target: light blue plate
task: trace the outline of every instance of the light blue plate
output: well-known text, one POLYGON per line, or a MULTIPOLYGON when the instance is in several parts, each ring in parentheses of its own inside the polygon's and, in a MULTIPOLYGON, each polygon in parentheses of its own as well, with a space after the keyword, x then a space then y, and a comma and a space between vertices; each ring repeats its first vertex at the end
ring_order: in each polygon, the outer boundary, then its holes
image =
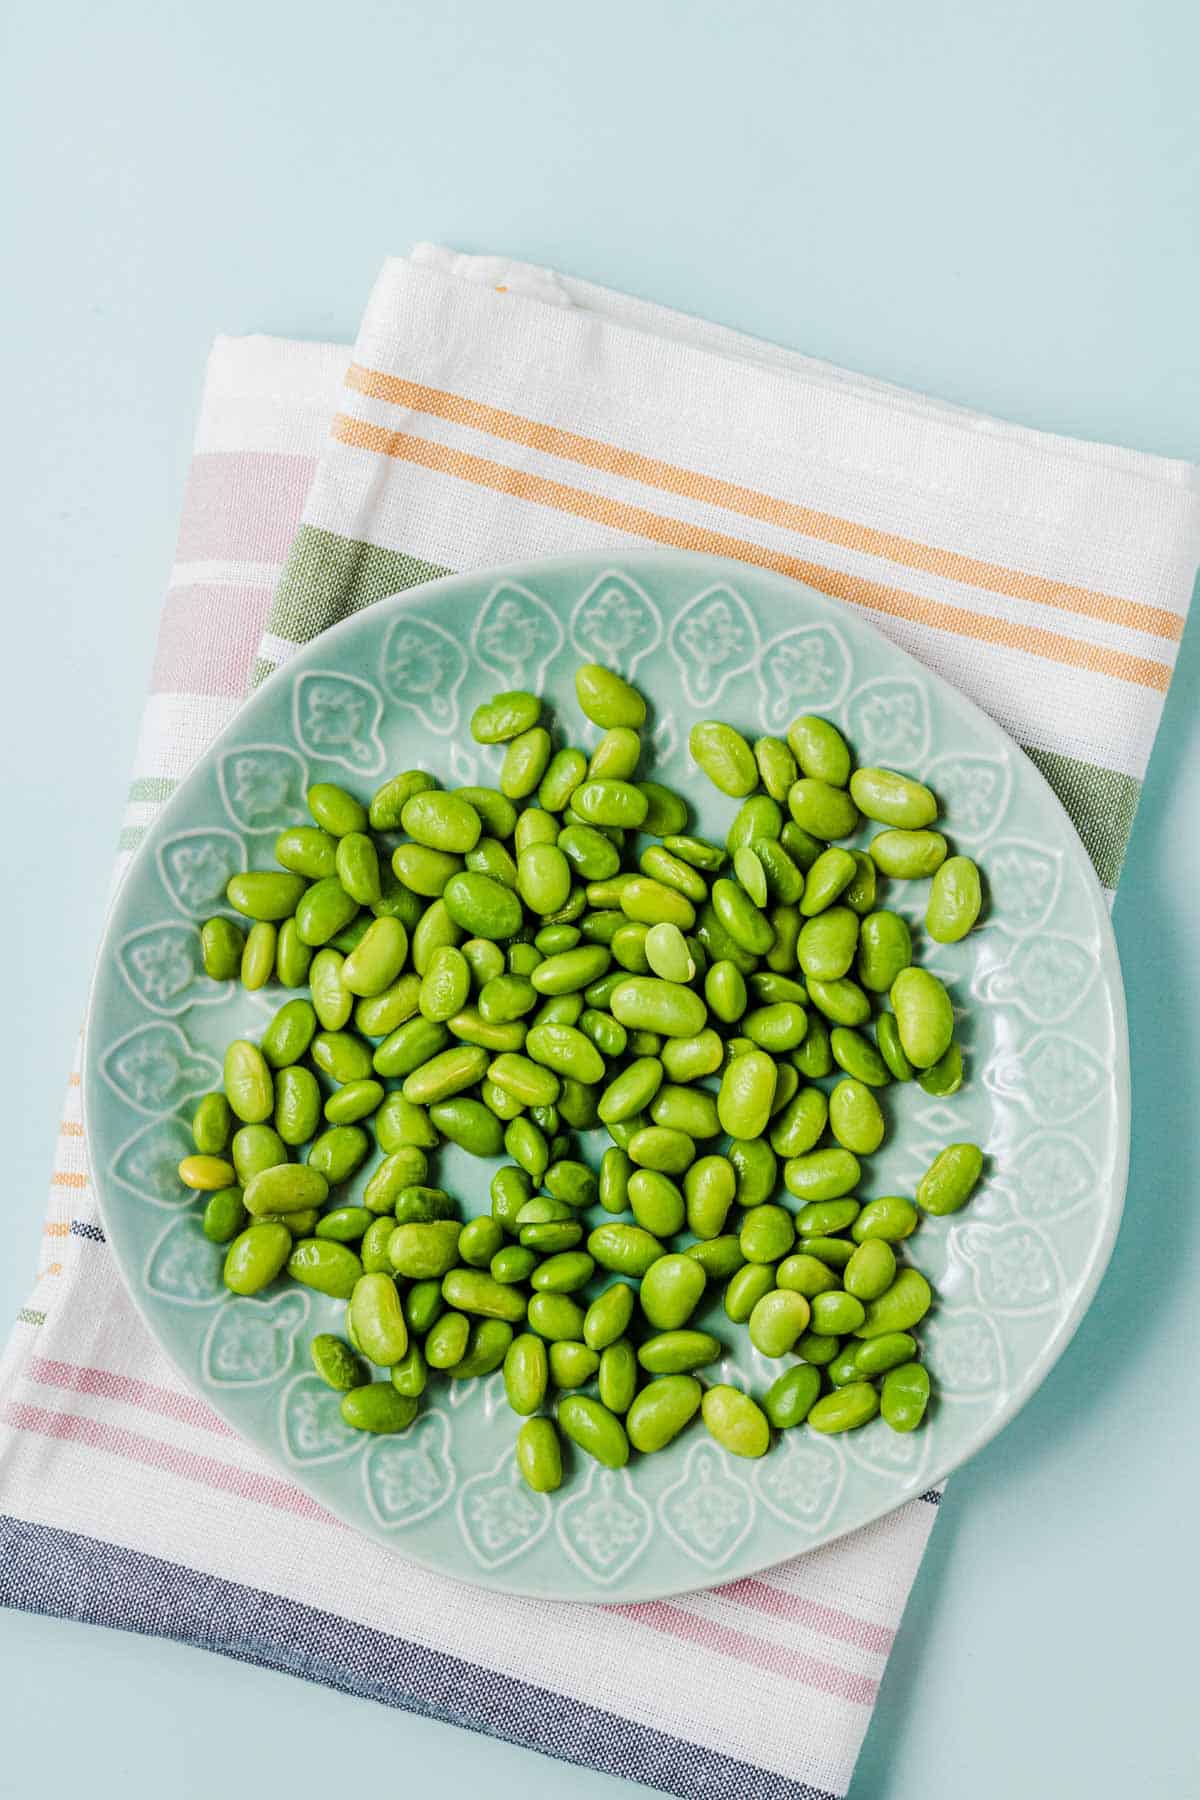
MULTIPOLYGON (((638 1600, 739 1577, 863 1525, 930 1488, 992 1437, 1034 1391, 1073 1334, 1102 1274, 1117 1229, 1126 1175, 1129 1093, 1125 1015, 1117 955, 1101 890, 1067 816, 1031 762, 974 706, 839 605, 782 577, 713 559, 636 550, 455 577, 380 602, 314 642, 260 689, 164 808, 115 900, 94 985, 83 1076, 88 1145, 109 1241, 152 1333, 216 1411, 328 1509, 398 1552, 459 1578, 517 1592, 583 1600, 638 1600), (568 741, 595 741, 574 704, 573 669, 583 659, 607 662, 635 679, 653 702, 653 773, 687 795, 698 831, 721 838, 735 809, 687 759, 688 728, 714 714, 753 734, 782 732, 798 712, 821 710, 844 728, 859 758, 918 774, 938 792, 954 843, 981 860, 992 898, 986 925, 959 946, 922 948, 961 1006, 969 1082, 950 1102, 891 1088, 889 1142, 871 1164, 869 1193, 909 1192, 940 1147, 967 1138, 986 1147, 990 1176, 961 1215, 924 1222, 910 1249, 939 1295, 921 1338, 938 1396, 925 1429, 899 1437, 880 1421, 839 1440, 794 1430, 757 1464, 732 1460, 695 1425, 666 1452, 611 1474, 577 1454, 561 1492, 537 1498, 516 1480, 502 1378, 432 1385, 417 1423, 403 1436, 368 1441, 342 1427, 337 1398, 311 1373, 306 1346, 314 1330, 339 1328, 343 1307, 288 1283, 255 1300, 231 1298, 219 1281, 223 1252, 203 1238, 196 1203, 176 1177, 196 1097, 220 1081, 220 1056, 231 1037, 259 1034, 283 995, 209 983, 201 971, 197 923, 220 907, 231 872, 270 864, 274 833, 305 816, 304 791, 312 780, 345 781, 365 795, 387 774, 419 764, 450 785, 493 781, 500 758, 469 737, 471 709, 498 688, 534 687, 559 714, 568 741)), ((716 1293, 706 1315, 730 1349, 719 1375, 760 1394, 779 1371, 724 1319, 716 1293)), ((467 1215, 486 1210, 492 1167, 449 1149, 440 1173, 467 1215)), ((919 926, 926 884, 892 884, 888 899, 919 926)))

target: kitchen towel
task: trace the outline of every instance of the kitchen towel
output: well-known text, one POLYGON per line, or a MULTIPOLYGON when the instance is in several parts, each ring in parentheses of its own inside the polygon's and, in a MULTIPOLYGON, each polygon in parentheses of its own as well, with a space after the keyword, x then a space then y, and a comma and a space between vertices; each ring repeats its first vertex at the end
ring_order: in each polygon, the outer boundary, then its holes
MULTIPOLYGON (((260 339, 220 340, 213 351, 117 875, 162 801, 235 710, 245 689, 331 623, 384 594, 446 572, 547 554, 651 542, 719 552, 782 570, 841 598, 969 693, 1024 745, 1066 803, 1106 887, 1114 885, 1190 596, 1200 533, 1195 473, 1187 466, 1004 426, 529 266, 424 248, 384 266, 354 351, 260 339)), ((814 1800, 844 1792, 937 1503, 932 1493, 857 1535, 751 1579, 663 1603, 591 1609, 509 1599, 433 1576, 345 1531, 235 1437, 183 1384, 143 1331, 108 1255, 86 1167, 76 1071, 65 1110, 47 1225, 45 1268, 0 1363, 0 1599, 10 1604, 178 1638, 392 1704, 426 1712, 680 1794, 814 1800)))

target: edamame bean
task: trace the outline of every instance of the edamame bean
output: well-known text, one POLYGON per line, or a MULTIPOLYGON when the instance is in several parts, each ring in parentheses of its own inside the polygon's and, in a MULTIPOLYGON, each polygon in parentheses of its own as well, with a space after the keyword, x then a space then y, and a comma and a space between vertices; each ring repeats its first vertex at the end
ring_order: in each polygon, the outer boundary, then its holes
POLYGON ((424 1280, 443 1276, 456 1266, 460 1225, 454 1219, 435 1219, 427 1222, 397 1224, 389 1240, 389 1254, 394 1272, 413 1280, 424 1280))
POLYGON ((810 1300, 818 1294, 838 1288, 838 1280, 832 1269, 806 1249, 785 1257, 775 1270, 776 1285, 780 1288, 799 1293, 810 1300))
POLYGON ((549 1363, 551 1379, 558 1389, 573 1389, 583 1386, 597 1371, 601 1363, 601 1355, 582 1343, 559 1339, 549 1345, 549 1363))
POLYGON ((771 1358, 777 1358, 790 1352, 809 1325, 810 1303, 804 1296, 793 1290, 775 1288, 757 1301, 748 1320, 748 1331, 751 1342, 760 1353, 771 1358))
POLYGON ((692 1375, 680 1373, 663 1376, 648 1383, 632 1401, 626 1417, 626 1427, 630 1443, 640 1452, 650 1454, 663 1449, 678 1436, 699 1410, 703 1391, 699 1382, 692 1375))
POLYGON ((236 1173, 235 1166, 224 1158, 213 1155, 195 1154, 183 1158, 178 1166, 178 1174, 183 1184, 198 1192, 211 1192, 233 1185, 236 1173))
POLYGON ((732 1233, 724 1233, 715 1238, 698 1241, 688 1247, 684 1253, 700 1263, 709 1278, 716 1280, 728 1278, 742 1268, 744 1261, 741 1251, 738 1236, 732 1233))
POLYGON ((780 1430, 793 1428, 803 1423, 820 1394, 821 1380, 819 1369, 810 1363, 798 1363, 779 1376, 764 1395, 762 1406, 768 1420, 773 1427, 780 1430))
POLYGON ((954 1017, 950 997, 941 981, 927 970, 911 967, 901 971, 892 985, 890 998, 902 1048, 909 1061, 918 1070, 927 1069, 937 1062, 949 1047, 953 1037, 954 1017))
POLYGON ((450 919, 457 927, 473 936, 493 941, 512 937, 522 926, 521 901, 517 894, 489 876, 471 871, 464 871, 451 876, 443 888, 442 903, 450 919))
POLYGON ((824 1133, 828 1119, 828 1103, 822 1090, 815 1087, 802 1087, 772 1122, 769 1141, 773 1150, 785 1158, 800 1156, 815 1148, 824 1133))
POLYGON ((455 1268, 445 1274, 443 1281, 443 1297, 449 1306, 464 1313, 477 1314, 515 1324, 525 1318, 526 1304, 524 1296, 512 1287, 495 1281, 483 1268, 455 1268))
POLYGON ((917 1347, 915 1339, 906 1332, 894 1332, 860 1343, 856 1352, 856 1357, 859 1373, 863 1378, 873 1378, 915 1358, 917 1347))
POLYGON ((798 1199, 805 1202, 837 1200, 851 1192, 858 1182, 862 1170, 856 1156, 845 1148, 813 1150, 788 1160, 784 1169, 784 1180, 789 1191, 798 1199))
POLYGON ((589 1235, 587 1241, 588 1252, 600 1267, 618 1273, 639 1279, 665 1252, 662 1243, 648 1231, 636 1225, 610 1223, 595 1228, 589 1235))
POLYGON ((849 782, 850 791, 861 813, 868 818, 890 826, 916 831, 933 823, 938 814, 938 805, 933 793, 924 784, 885 768, 861 767, 854 771, 849 782))
POLYGON ((746 1263, 733 1274, 727 1285, 723 1298, 723 1308, 731 1321, 738 1324, 746 1324, 757 1302, 774 1288, 774 1271, 768 1263, 746 1263))
POLYGON ((777 1160, 768 1142, 763 1138, 734 1139, 728 1148, 727 1156, 734 1170, 736 1180, 735 1199, 737 1204, 744 1208, 755 1207, 769 1199, 774 1190, 777 1176, 777 1160))
POLYGON ((293 915, 307 885, 303 877, 295 874, 270 871, 244 871, 231 876, 226 887, 226 897, 235 910, 254 921, 277 922, 293 915))
POLYGON ((825 981, 833 981, 845 976, 853 964, 860 933, 858 916, 848 907, 832 906, 806 921, 799 934, 796 949, 798 963, 805 976, 825 981))
POLYGON ((319 1069, 340 1085, 369 1078, 372 1073, 372 1057, 369 1048, 350 1032, 320 1032, 313 1038, 310 1048, 311 1059, 319 1069))
POLYGON ((682 1227, 685 1215, 685 1202, 680 1190, 668 1175, 658 1170, 639 1167, 630 1177, 628 1183, 628 1199, 637 1224, 658 1238, 673 1237, 682 1227))
POLYGON ((757 785, 758 771, 753 752, 744 737, 731 726, 718 720, 704 720, 693 725, 689 734, 689 749, 692 759, 721 792, 738 798, 751 794, 757 785))
POLYGON ((831 1049, 837 1065, 851 1077, 871 1087, 887 1086, 891 1078, 889 1069, 876 1047, 859 1030, 837 1025, 830 1034, 831 1049))
POLYGON ((743 1219, 739 1236, 742 1253, 748 1264, 772 1264, 778 1261, 792 1249, 795 1239, 795 1227, 791 1213, 784 1207, 769 1202, 753 1208, 743 1219))
POLYGON ((643 779, 636 784, 647 800, 647 812, 641 827, 644 832, 662 839, 683 831, 687 822, 688 813, 686 804, 679 795, 657 782, 643 779))
POLYGON ((920 1086, 925 1093, 937 1097, 947 1097, 956 1093, 962 1085, 964 1074, 962 1051, 958 1045, 953 1042, 935 1064, 922 1072, 918 1078, 920 1086))
POLYGON ((311 947, 319 947, 328 943, 354 920, 359 910, 359 904, 342 886, 336 875, 319 881, 305 888, 295 908, 296 929, 302 942, 311 947))
POLYGON ((891 828, 877 835, 869 844, 869 853, 881 872, 894 878, 907 880, 923 878, 934 874, 945 860, 948 846, 945 837, 937 831, 891 828))
MULTIPOLYGON (((363 1275, 363 1267, 360 1257, 345 1243, 322 1237, 306 1237, 295 1243, 286 1265, 289 1276, 303 1285, 332 1298, 349 1299, 363 1275)), ((382 1278, 395 1290, 390 1275, 382 1278)))
POLYGON ((530 1329, 550 1341, 582 1341, 584 1310, 573 1297, 565 1293, 537 1292, 529 1300, 526 1314, 530 1329))
POLYGON ((476 707, 470 722, 470 730, 478 743, 492 744, 508 741, 536 725, 541 713, 541 703, 537 696, 526 691, 510 690, 495 694, 491 700, 476 707))
POLYGON ((918 1223, 919 1215, 912 1201, 900 1196, 885 1196, 869 1202, 862 1210, 852 1227, 852 1236, 858 1244, 874 1240, 896 1243, 911 1235, 918 1223))
POLYGON ((319 1333, 310 1341, 310 1355, 315 1371, 328 1386, 338 1392, 346 1392, 367 1382, 367 1372, 361 1360, 341 1338, 329 1333, 319 1333))
POLYGON ((271 1126, 257 1124, 241 1126, 232 1140, 231 1151, 238 1181, 244 1188, 260 1170, 288 1162, 287 1148, 281 1136, 271 1126))
POLYGON ((695 1141, 684 1132, 653 1124, 646 1124, 632 1134, 626 1147, 631 1161, 643 1168, 671 1175, 683 1174, 695 1158, 695 1141))
POLYGON ((916 1072, 904 1052, 900 1039, 899 1027, 894 1015, 886 1010, 880 1013, 876 1021, 876 1042, 881 1057, 893 1079, 902 1082, 914 1080, 916 1072))
MULTIPOLYGON (((617 1337, 617 1342, 605 1346, 599 1355, 599 1370, 596 1381, 596 1389, 599 1400, 611 1413, 626 1413, 637 1390, 637 1358, 628 1337, 617 1337)), ((554 1353, 551 1349, 551 1371, 554 1366, 554 1353)))
POLYGON ((440 1315, 426 1335, 423 1348, 426 1361, 431 1368, 448 1371, 461 1362, 467 1352, 471 1329, 470 1322, 464 1314, 449 1309, 440 1315))
POLYGON ((631 727, 618 726, 606 731, 593 751, 588 764, 589 778, 633 779, 641 753, 641 739, 631 727))
POLYGON ((343 1394, 340 1408, 343 1422, 354 1429, 376 1434, 393 1434, 407 1429, 416 1416, 419 1403, 415 1397, 402 1394, 389 1381, 368 1383, 343 1394))
MULTIPOLYGON (((376 791, 369 805, 368 812, 369 823, 376 831, 393 831, 400 829, 403 806, 412 795, 435 788, 436 783, 433 777, 423 770, 413 769, 401 773, 384 782, 376 791)), ((321 874, 330 872, 321 869, 321 874)))
POLYGON ((800 1044, 791 1054, 791 1060, 800 1075, 807 1080, 817 1080, 832 1072, 833 1062, 829 1029, 823 1018, 809 1014, 807 1032, 800 1044))
POLYGON ((868 1023, 871 1015, 870 1001, 862 989, 850 978, 844 977, 836 981, 829 982, 810 978, 807 984, 809 997, 813 1003, 832 1023, 855 1027, 868 1023))
POLYGON ((262 1214, 286 1215, 323 1204, 328 1194, 328 1182, 322 1173, 310 1165, 283 1163, 261 1169, 251 1178, 244 1190, 243 1200, 247 1210, 253 1217, 262 1214))
POLYGON ((603 729, 626 727, 637 731, 645 721, 646 707, 643 697, 616 672, 600 664, 582 664, 575 671, 575 689, 580 708, 589 720, 603 729))
POLYGON ((586 1036, 575 1027, 563 1024, 547 1023, 533 1026, 525 1037, 525 1052, 528 1057, 559 1075, 587 1084, 602 1080, 606 1071, 603 1057, 586 1036))
POLYGON ((753 1047, 725 1067, 716 1104, 721 1127, 733 1137, 746 1140, 759 1138, 767 1127, 776 1086, 776 1069, 773 1060, 765 1051, 753 1047))
POLYGON ((504 1358, 503 1377, 508 1404, 519 1416, 528 1416, 536 1412, 545 1399, 549 1382, 549 1358, 545 1340, 532 1332, 526 1331, 513 1338, 504 1358))
POLYGON ((408 933, 400 919, 388 915, 373 920, 356 946, 347 956, 339 972, 340 984, 354 996, 372 997, 382 995, 399 977, 408 953, 408 933))
POLYGON ((300 940, 295 918, 284 920, 278 931, 276 942, 276 976, 283 987, 294 988, 303 985, 307 977, 314 951, 300 940))
POLYGON ((698 1237, 709 1239, 719 1236, 724 1229, 735 1195, 736 1179, 732 1164, 725 1156, 711 1155, 700 1159, 691 1166, 685 1175, 684 1188, 688 1228, 698 1237))
POLYGON ((982 1174, 984 1156, 978 1146, 966 1143, 957 1143, 949 1146, 938 1155, 922 1177, 917 1187, 916 1198, 918 1206, 931 1215, 942 1216, 959 1211, 970 1198, 982 1174))
POLYGON ((847 1078, 836 1083, 829 1097, 829 1124, 832 1134, 843 1148, 860 1156, 872 1154, 883 1141, 885 1130, 883 1114, 871 1088, 861 1081, 847 1078))
POLYGON ((763 786, 776 801, 783 801, 799 773, 793 752, 783 740, 768 736, 757 739, 753 747, 755 759, 763 786))
POLYGON ((241 969, 246 936, 241 929, 230 920, 222 916, 216 916, 205 921, 201 928, 201 957, 205 973, 213 980, 229 980, 237 977, 241 969))
POLYGON ((626 1151, 615 1145, 605 1151, 601 1160, 598 1190, 599 1203, 608 1213, 619 1213, 626 1210, 628 1202, 628 1185, 632 1170, 632 1164, 626 1151))
POLYGON ((270 1069, 259 1047, 246 1039, 236 1039, 225 1052, 223 1074, 226 1097, 235 1116, 245 1123, 262 1123, 271 1116, 274 1104, 274 1087, 270 1069))
POLYGON ((241 1187, 230 1185, 209 1194, 202 1217, 202 1229, 209 1242, 221 1244, 229 1242, 247 1228, 251 1220, 244 1206, 241 1187))
POLYGON ((518 1245, 507 1245, 492 1257, 488 1270, 496 1280, 509 1285, 526 1281, 537 1265, 538 1259, 536 1252, 518 1245))
POLYGON ((337 841, 335 863, 337 877, 345 891, 361 905, 371 906, 380 899, 382 891, 378 855, 373 841, 366 833, 350 833, 337 841))
POLYGON ((397 880, 413 894, 429 898, 436 898, 443 894, 448 881, 464 867, 462 857, 414 843, 406 843, 396 847, 392 857, 392 869, 397 880))
POLYGON ((589 779, 576 790, 572 800, 572 808, 584 824, 594 826, 615 826, 635 830, 644 824, 648 807, 648 800, 640 787, 630 782, 608 778, 589 779))
POLYGON ((851 760, 849 749, 837 728, 829 721, 819 715, 803 715, 792 722, 787 731, 787 741, 791 752, 804 775, 817 778, 837 787, 845 787, 850 774, 851 760))
POLYGON ((879 1398, 874 1387, 867 1382, 857 1381, 841 1387, 817 1400, 808 1413, 807 1422, 813 1430, 829 1435, 860 1428, 876 1416, 879 1410, 879 1398))
POLYGON ((559 1400, 556 1418, 562 1431, 583 1450, 608 1468, 617 1469, 625 1466, 629 1456, 629 1443, 624 1426, 618 1416, 597 1400, 581 1394, 570 1394, 559 1400))
POLYGON ((635 1291, 627 1282, 614 1282, 591 1302, 584 1317, 583 1340, 592 1349, 602 1351, 623 1336, 632 1318, 636 1299, 635 1291))
MULTIPOLYGON (((852 1199, 834 1199, 806 1203, 795 1217, 796 1229, 804 1241, 801 1247, 811 1254, 817 1254, 830 1261, 824 1250, 813 1250, 812 1240, 817 1239, 824 1241, 852 1225, 857 1217, 859 1206, 857 1201, 852 1199)), ((838 1259, 837 1266, 844 1266, 852 1252, 852 1246, 842 1246, 846 1254, 838 1259)))
POLYGON ((714 1440, 732 1454, 742 1457, 756 1458, 766 1453, 770 1442, 770 1429, 766 1415, 749 1396, 730 1386, 722 1384, 709 1388, 703 1395, 701 1410, 704 1423, 714 1440))
POLYGON ((561 1486, 563 1470, 560 1442, 553 1422, 546 1418, 528 1418, 521 1428, 516 1439, 516 1459, 518 1468, 527 1485, 536 1493, 547 1493, 555 1491, 561 1486))
POLYGON ((535 726, 512 739, 508 745, 499 776, 500 792, 510 800, 526 798, 537 789, 548 768, 552 747, 549 734, 542 726, 535 726))
POLYGON ((864 1322, 854 1334, 861 1338, 872 1338, 893 1332, 908 1331, 924 1317, 932 1302, 932 1292, 926 1279, 915 1269, 907 1267, 900 1270, 894 1283, 883 1295, 868 1303, 864 1322))
POLYGON ((849 887, 856 875, 858 866, 853 853, 835 846, 827 849, 819 855, 806 874, 804 888, 799 903, 799 911, 805 918, 814 918, 830 907, 849 887))
POLYGON ((858 1246, 843 1272, 843 1283, 847 1293, 863 1303, 878 1299, 891 1286, 895 1278, 897 1265, 895 1254, 888 1242, 878 1238, 869 1238, 858 1246))
POLYGON ((333 1127, 321 1133, 312 1144, 306 1159, 307 1165, 322 1175, 330 1186, 336 1186, 350 1179, 366 1159, 370 1149, 370 1141, 366 1132, 356 1125, 333 1127))
POLYGON ((224 1284, 235 1293, 244 1296, 256 1294, 269 1285, 283 1270, 292 1250, 292 1235, 284 1224, 272 1223, 253 1223, 233 1240, 226 1255, 223 1271, 224 1284))
POLYGON ((844 788, 833 785, 819 778, 803 776, 789 789, 787 800, 793 821, 812 836, 826 842, 851 836, 858 829, 859 817, 855 804, 844 788))
POLYGON ((955 855, 944 861, 933 875, 926 913, 926 928, 931 938, 940 943, 958 942, 968 934, 977 921, 982 905, 981 883, 978 867, 971 859, 961 855, 955 855))
POLYGON ((642 1312, 650 1324, 658 1331, 676 1330, 686 1325, 699 1302, 706 1285, 705 1272, 699 1264, 682 1254, 669 1254, 658 1259, 647 1271, 643 1278, 639 1298, 642 1312))
POLYGON ((911 1361, 893 1368, 884 1375, 880 1398, 880 1409, 885 1422, 896 1432, 906 1433, 917 1428, 923 1420, 930 1398, 930 1379, 928 1371, 919 1363, 911 1361))

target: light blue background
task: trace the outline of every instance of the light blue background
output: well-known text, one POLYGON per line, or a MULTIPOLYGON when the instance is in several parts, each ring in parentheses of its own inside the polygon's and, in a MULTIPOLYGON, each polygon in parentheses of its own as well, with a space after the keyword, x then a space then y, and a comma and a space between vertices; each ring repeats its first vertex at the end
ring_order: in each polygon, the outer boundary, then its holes
MULTIPOLYGON (((5 498, 10 498, 0 752, 6 784, 2 937, 9 957, 0 1052, 5 1134, 0 1319, 20 1305, 39 1254, 42 1201, 72 1037, 80 1019, 173 539, 204 357, 215 331, 350 339, 380 257, 422 237, 525 256, 721 320, 865 371, 1040 426, 1196 458, 1200 414, 1197 70, 1200 13, 1172 0, 1010 0, 1004 7, 895 0, 754 0, 359 3, 70 3, 5 8, 0 44, 5 280, 0 289, 5 498)), ((1108 1278, 1072 1349, 1020 1420, 952 1484, 894 1654, 853 1790, 854 1800, 1177 1797, 1195 1789, 1194 1637, 1180 1600, 1195 1589, 1197 1204, 1200 821, 1200 632, 1185 642, 1116 910, 1138 1075, 1129 1216, 1108 1278)), ((1 1793, 90 1791, 98 1800, 343 1793, 347 1782, 427 1782, 450 1794, 619 1800, 618 1782, 185 1648, 8 1613, 0 1616, 1 1793)))

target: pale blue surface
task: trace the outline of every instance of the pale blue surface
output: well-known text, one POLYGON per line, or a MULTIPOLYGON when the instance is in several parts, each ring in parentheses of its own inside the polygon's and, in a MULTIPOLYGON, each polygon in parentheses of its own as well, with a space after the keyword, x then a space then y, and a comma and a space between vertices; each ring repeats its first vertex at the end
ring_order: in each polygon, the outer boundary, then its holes
MULTIPOLYGON (((180 499, 203 357, 216 329, 349 338, 381 255, 420 237, 519 254, 726 321, 870 372, 1050 428, 1196 457, 1200 393, 1194 302, 1200 279, 1193 197, 1200 180, 1195 94, 1200 14, 1176 0, 1013 0, 1005 8, 811 0, 758 4, 342 4, 61 4, 5 9, 0 46, 5 162, 4 449, 11 508, 2 761, 9 783, 2 930, 17 959, 0 1051, 7 1131, 0 1317, 12 1315, 38 1253, 41 1205, 72 1033, 80 1017, 180 499), (53 840, 30 836, 54 805, 68 824, 53 840), (34 1010, 22 977, 35 955, 45 963, 34 1010)), ((1199 947, 1193 899, 1200 881, 1200 634, 1184 647, 1117 912, 1137 1064, 1155 1052, 1154 1075, 1137 1083, 1130 1219, 1090 1319, 1037 1400, 951 1488, 903 1629, 854 1788, 854 1800, 1183 1795, 1194 1787, 1194 1650, 1178 1597, 1196 1586, 1193 1515, 1200 1447, 1175 1410, 1196 1388, 1199 947), (1110 1366, 1109 1334, 1137 1325, 1120 1366, 1110 1366)), ((0 1678, 6 1729, 0 1791, 241 1799, 345 1792, 348 1732, 358 1773, 380 1782, 423 1774, 444 1792, 620 1800, 619 1783, 186 1649, 10 1614, 0 1617, 0 1678)))

